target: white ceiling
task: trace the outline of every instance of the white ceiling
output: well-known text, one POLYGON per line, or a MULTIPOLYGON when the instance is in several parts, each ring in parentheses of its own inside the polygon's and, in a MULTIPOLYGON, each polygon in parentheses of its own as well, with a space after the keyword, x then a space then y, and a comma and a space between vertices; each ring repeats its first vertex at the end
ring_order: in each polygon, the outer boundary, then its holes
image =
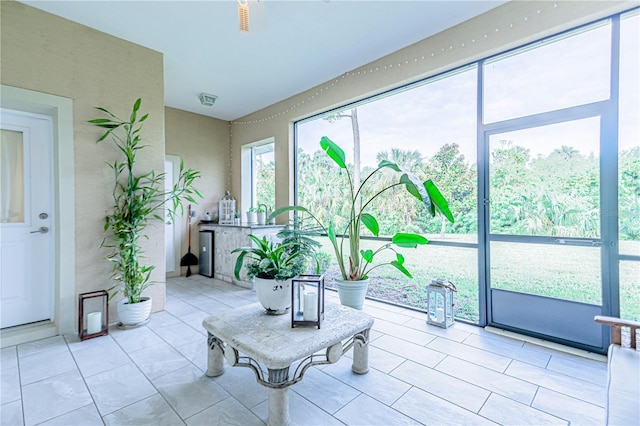
MULTIPOLYGON (((165 72, 165 105, 225 120, 234 120, 294 95, 487 11, 506 2, 481 0, 417 1, 379 1, 309 0, 287 1, 267 0, 264 4, 268 22, 265 29, 243 33, 238 30, 237 0, 199 1, 174 0, 170 1, 61 1, 57 0, 39 1, 22 0, 27 4, 118 37, 163 53, 165 72), (213 107, 201 106, 198 96, 201 92, 218 95, 213 107)), ((250 0, 250 12, 256 8, 250 0)))

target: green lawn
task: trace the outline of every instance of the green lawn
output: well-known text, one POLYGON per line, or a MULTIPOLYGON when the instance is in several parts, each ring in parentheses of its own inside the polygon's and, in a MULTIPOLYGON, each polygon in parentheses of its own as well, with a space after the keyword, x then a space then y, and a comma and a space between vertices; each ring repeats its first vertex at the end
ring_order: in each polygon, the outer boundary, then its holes
MULTIPOLYGON (((555 245, 491 242, 491 265, 492 287, 601 305, 600 249, 588 247, 572 247, 555 245)), ((446 278, 456 284, 458 291, 455 295, 456 317, 474 321, 478 321, 478 261, 476 249, 431 245, 401 250, 406 260, 405 264, 415 277, 410 280, 390 266, 378 267, 371 275, 373 288, 370 293, 379 298, 386 298, 393 302, 424 309, 426 300, 426 287, 433 278, 446 278)), ((620 263, 621 317, 640 321, 640 262, 625 261, 620 263)), ((621 253, 640 253, 640 242, 625 241, 621 243, 621 253)), ((361 249, 374 249, 380 246, 379 242, 364 240, 361 249)), ((475 236, 452 235, 450 239, 472 242, 475 236)), ((323 251, 333 253, 328 239, 322 237, 323 251)), ((391 261, 393 253, 389 253, 386 258, 391 261)))

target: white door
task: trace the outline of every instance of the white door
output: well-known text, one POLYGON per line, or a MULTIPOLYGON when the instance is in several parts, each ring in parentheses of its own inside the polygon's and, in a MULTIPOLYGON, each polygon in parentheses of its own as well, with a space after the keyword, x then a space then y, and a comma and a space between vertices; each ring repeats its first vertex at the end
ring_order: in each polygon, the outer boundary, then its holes
POLYGON ((53 320, 54 253, 53 212, 52 135, 52 123, 48 117, 2 109, 0 113, 0 289, 0 328, 4 328, 46 320, 53 320))

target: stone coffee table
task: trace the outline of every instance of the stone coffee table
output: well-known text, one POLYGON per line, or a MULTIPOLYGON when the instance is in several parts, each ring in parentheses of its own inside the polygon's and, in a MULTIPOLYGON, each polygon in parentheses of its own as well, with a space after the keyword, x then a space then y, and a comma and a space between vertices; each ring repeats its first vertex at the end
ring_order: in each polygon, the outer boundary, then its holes
POLYGON ((258 383, 269 388, 268 407, 268 425, 286 425, 290 424, 288 387, 300 381, 308 368, 315 365, 336 363, 350 348, 354 347, 352 371, 357 374, 364 374, 368 372, 368 350, 369 332, 375 320, 369 314, 347 307, 331 303, 325 304, 325 316, 320 329, 313 327, 301 327, 291 328, 291 314, 273 316, 267 315, 261 304, 257 303, 226 311, 206 318, 201 323, 208 333, 208 362, 206 375, 213 378, 224 373, 223 356, 231 366, 249 367, 254 371, 258 383), (294 370, 290 373, 290 366, 297 364, 294 370))

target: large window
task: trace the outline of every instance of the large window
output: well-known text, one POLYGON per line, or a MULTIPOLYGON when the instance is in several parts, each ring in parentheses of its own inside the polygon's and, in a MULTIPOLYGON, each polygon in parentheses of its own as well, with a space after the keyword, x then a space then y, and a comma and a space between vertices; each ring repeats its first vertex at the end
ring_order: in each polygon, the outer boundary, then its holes
MULTIPOLYGON (((297 202, 320 216, 331 215, 338 224, 347 214, 341 190, 344 177, 318 146, 321 136, 328 136, 346 151, 348 165, 360 181, 366 178, 381 160, 390 159, 424 179, 433 179, 448 200, 455 219, 453 225, 440 216, 433 218, 410 196, 401 191, 390 192, 370 208, 380 224, 383 237, 398 232, 423 233, 432 243, 419 249, 403 251, 414 278, 409 280, 393 269, 377 268, 367 295, 420 309, 425 307, 425 286, 434 278, 447 277, 458 286, 457 317, 478 322, 482 316, 479 295, 488 279, 485 275, 493 267, 496 281, 510 286, 519 280, 518 265, 530 262, 533 246, 514 248, 509 236, 531 236, 535 238, 577 238, 586 244, 590 238, 600 245, 602 216, 619 211, 620 260, 615 252, 606 251, 612 262, 625 261, 612 271, 620 285, 621 316, 640 320, 639 281, 634 272, 640 264, 640 140, 638 85, 638 14, 622 16, 620 28, 620 73, 612 64, 616 17, 588 26, 356 103, 296 123, 297 173, 297 202), (618 81, 620 89, 618 184, 601 171, 612 167, 601 150, 601 139, 609 142, 610 136, 601 121, 602 104, 616 98, 618 81), (502 259, 490 267, 483 256, 491 250, 502 259), (618 207, 601 194, 619 191, 618 207), (481 135, 492 126, 506 130, 492 133, 485 143, 481 135), (488 243, 482 235, 499 234, 496 242, 488 243), (478 87, 478 67, 482 66, 482 87, 478 87), (489 204, 487 221, 478 220, 489 204), (483 190, 492 196, 478 202, 483 190), (487 189, 477 185, 486 179, 487 189)), ((598 251, 585 249, 584 261, 598 267, 585 281, 578 276, 592 271, 582 266, 566 269, 545 260, 554 250, 536 239, 541 264, 528 265, 554 283, 560 271, 571 284, 548 296, 592 303, 602 303, 598 251), (579 282, 587 283, 588 292, 580 287, 579 282)), ((519 287, 539 291, 541 287, 532 281, 519 287)), ((580 249, 568 250, 573 257, 580 249)))
POLYGON ((618 206, 611 214, 617 214, 618 220, 620 263, 619 267, 620 285, 620 309, 622 318, 640 320, 640 117, 640 14, 635 13, 626 15, 621 19, 620 64, 618 170, 618 206))
MULTIPOLYGON (((432 244, 414 249, 402 250, 414 279, 409 279, 393 268, 380 268, 372 275, 369 296, 419 308, 425 308, 426 286, 432 278, 446 277, 455 282, 465 303, 458 313, 464 318, 476 321, 478 316, 477 231, 477 178, 476 109, 477 67, 471 66, 399 91, 386 94, 368 102, 350 106, 297 124, 298 169, 297 202, 322 217, 330 214, 339 225, 348 214, 341 191, 346 185, 345 178, 320 149, 318 142, 322 136, 328 136, 345 150, 350 169, 359 171, 359 181, 365 179, 381 161, 387 159, 395 162, 424 180, 432 179, 447 198, 456 220, 453 224, 440 215, 432 218, 421 204, 404 190, 390 191, 369 209, 381 225, 380 235, 389 237, 397 232, 414 232, 426 235, 432 244)), ((374 191, 389 181, 387 176, 378 174, 380 180, 369 187, 374 191)), ((380 246, 364 241, 362 249, 380 246)), ((334 268, 329 274, 338 274, 334 268)))
POLYGON ((266 206, 271 211, 275 206, 275 145, 273 137, 265 140, 246 145, 242 148, 242 192, 243 196, 242 203, 246 211, 249 207, 258 208, 266 206))

